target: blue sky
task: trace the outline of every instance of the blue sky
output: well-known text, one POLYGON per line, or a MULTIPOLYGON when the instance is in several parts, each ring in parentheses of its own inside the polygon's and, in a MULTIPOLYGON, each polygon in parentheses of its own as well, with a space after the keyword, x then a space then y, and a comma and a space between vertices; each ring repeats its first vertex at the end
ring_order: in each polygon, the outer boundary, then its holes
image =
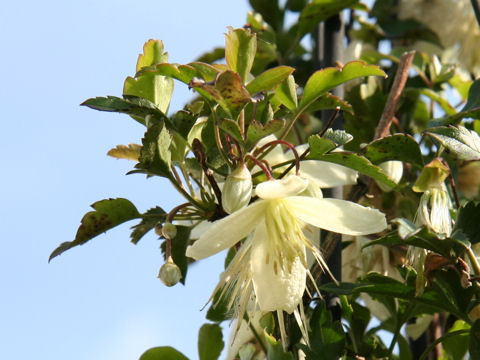
MULTIPOLYGON (((134 223, 125 224, 83 246, 69 251, 47 264, 48 255, 61 241, 72 241, 81 218, 93 202, 110 197, 124 197, 132 200, 141 212, 158 204, 168 211, 180 201, 162 179, 146 179, 141 175, 124 176, 134 163, 106 157, 106 152, 118 144, 139 143, 144 128, 125 115, 97 112, 78 105, 90 96, 121 95, 124 78, 134 74, 136 61, 145 41, 151 38, 163 40, 172 62, 187 63, 211 48, 222 45, 227 26, 240 27, 245 23, 248 1, 136 1, 114 0, 5 2, 0 13, 0 37, 2 48, 0 59, 2 122, 0 147, 3 157, 0 198, 1 202, 0 280, 2 292, 0 299, 0 359, 83 360, 135 360, 147 348, 160 345, 172 345, 193 359, 197 358, 196 342, 198 329, 204 321, 205 313, 200 311, 217 282, 223 261, 222 254, 192 267, 185 287, 165 288, 155 276, 163 262, 155 235, 151 232, 136 247, 129 242, 129 229, 134 223)), ((180 109, 191 95, 185 87, 177 83, 171 110, 180 109)))

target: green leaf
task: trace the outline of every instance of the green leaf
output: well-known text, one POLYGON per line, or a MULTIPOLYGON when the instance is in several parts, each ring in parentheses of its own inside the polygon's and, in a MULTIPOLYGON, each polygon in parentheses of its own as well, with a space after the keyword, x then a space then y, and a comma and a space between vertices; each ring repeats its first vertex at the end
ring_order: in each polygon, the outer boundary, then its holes
POLYGON ((266 341, 267 349, 267 360, 294 360, 294 358, 292 354, 288 352, 284 352, 283 347, 280 341, 276 341, 276 339, 272 336, 266 333, 264 333, 266 341))
POLYGON ((251 147, 261 139, 280 130, 284 128, 286 122, 282 119, 274 119, 263 125, 256 121, 253 121, 249 126, 247 130, 247 148, 251 147))
POLYGON ((105 232, 110 229, 127 221, 138 218, 141 216, 136 208, 129 200, 122 198, 115 199, 109 199, 98 201, 90 206, 95 210, 85 214, 77 231, 74 241, 66 242, 63 243, 52 252, 49 258, 49 262, 55 257, 72 248, 79 245, 82 245, 98 235, 105 232))
MULTIPOLYGON (((468 348, 469 338, 468 333, 464 333, 458 335, 447 338, 442 342, 443 349, 451 356, 451 359, 458 360, 464 359, 468 348)), ((470 329, 470 325, 461 320, 457 320, 453 325, 448 331, 447 334, 449 334, 461 330, 466 330, 470 329)))
POLYGON ((374 165, 366 158, 356 154, 348 152, 335 152, 321 155, 317 150, 313 149, 311 144, 311 152, 307 159, 314 160, 318 160, 330 162, 345 166, 352 169, 356 170, 361 173, 368 176, 377 181, 391 188, 395 188, 398 185, 386 175, 379 167, 374 165))
POLYGON ((423 160, 419 145, 418 144, 413 137, 407 134, 396 134, 371 142, 366 148, 365 155, 372 163, 377 164, 391 160, 398 160, 410 163, 423 169, 423 160))
POLYGON ((182 82, 188 85, 195 76, 199 76, 195 68, 191 66, 187 65, 183 65, 167 63, 163 63, 141 70, 138 75, 148 74, 155 75, 160 75, 173 78, 182 82))
POLYGON ((255 56, 257 45, 256 35, 251 33, 250 29, 234 29, 229 26, 229 31, 226 35, 225 56, 227 63, 232 70, 240 75, 242 81, 245 83, 248 75, 252 67, 255 56))
POLYGON ((324 93, 313 102, 309 107, 305 109, 305 111, 312 112, 331 109, 335 109, 338 107, 343 111, 353 114, 353 107, 347 102, 338 97, 333 95, 330 93, 324 93))
POLYGON ((257 93, 261 91, 269 91, 274 89, 287 79, 294 71, 295 69, 291 67, 287 66, 276 66, 278 67, 271 68, 265 71, 249 82, 246 88, 252 95, 257 93))
POLYGON ((97 97, 88 99, 81 104, 82 106, 86 106, 93 109, 101 111, 125 113, 134 117, 134 119, 145 125, 146 123, 145 118, 148 116, 152 116, 157 120, 166 119, 165 114, 153 103, 149 100, 132 96, 129 96, 124 99, 112 96, 106 97, 97 97))
POLYGON ((336 145, 334 141, 330 139, 326 138, 323 138, 318 135, 311 135, 308 140, 310 148, 310 156, 314 158, 321 156, 334 149, 335 149, 336 145))
POLYGON ((242 137, 240 128, 237 122, 233 120, 228 119, 224 119, 220 121, 220 125, 221 129, 228 133, 230 135, 236 140, 240 143, 243 143, 243 137, 242 137))
POLYGON ((283 14, 279 7, 279 2, 270 0, 249 0, 250 4, 255 11, 256 12, 262 15, 263 19, 269 24, 276 30, 280 30, 282 26, 283 20, 283 14))
POLYGON ((459 230, 467 236, 470 243, 475 244, 480 242, 480 204, 476 204, 472 201, 470 201, 460 207, 454 229, 453 234, 459 230))
POLYGON ((206 81, 211 81, 215 80, 216 77, 220 71, 218 69, 211 65, 206 63, 200 62, 193 62, 188 64, 190 66, 197 70, 197 73, 206 81))
POLYGON ((469 348, 469 352, 472 360, 473 359, 480 359, 480 320, 476 320, 472 326, 471 328, 470 335, 469 348))
POLYGON ((149 209, 148 211, 141 215, 142 221, 136 225, 132 227, 133 230, 130 236, 132 243, 137 244, 144 235, 155 227, 157 223, 161 224, 165 221, 166 215, 165 211, 161 208, 157 206, 157 207, 149 209))
POLYGON ((439 141, 444 146, 456 155, 460 160, 480 160, 480 137, 475 131, 467 129, 461 126, 456 127, 452 126, 444 127, 429 128, 427 133, 439 141))
POLYGON ((305 86, 304 93, 299 105, 299 112, 303 112, 308 107, 319 97, 324 93, 347 81, 360 77, 371 76, 381 76, 386 77, 385 72, 375 65, 367 65, 360 61, 353 61, 346 64, 343 68, 331 67, 320 70, 314 73, 308 80, 305 86))
POLYGON ((199 331, 198 346, 199 360, 217 360, 224 346, 221 327, 217 324, 204 324, 199 331))
POLYGON ((340 12, 344 9, 350 7, 359 3, 359 0, 314 0, 302 9, 298 22, 298 32, 300 37, 313 30, 315 26, 340 12))
POLYGON ((168 346, 166 347, 158 347, 152 348, 148 350, 142 354, 139 360, 189 360, 185 355, 173 348, 168 346))
POLYGON ((128 146, 124 145, 118 145, 114 148, 108 151, 107 154, 108 155, 115 158, 120 159, 124 159, 138 161, 139 157, 140 157, 141 145, 135 144, 129 144, 128 146))
POLYGON ((157 123, 150 127, 145 134, 142 140, 143 145, 140 156, 140 161, 135 167, 137 169, 129 173, 135 173, 140 172, 149 175, 156 175, 164 177, 170 177, 171 157, 169 148, 171 143, 171 137, 167 129, 163 123, 157 123))
POLYGON ((275 98, 279 100, 279 102, 288 108, 288 109, 293 110, 297 107, 297 95, 295 81, 293 75, 289 75, 285 81, 280 84, 275 91, 275 98))
MULTIPOLYGON (((174 87, 173 80, 169 78, 151 73, 145 72, 136 78, 128 77, 125 81, 123 91, 123 95, 131 95, 147 99, 156 105, 163 113, 167 113, 174 87)), ((164 63, 168 61, 168 55, 164 53, 163 43, 159 40, 150 40, 144 44, 144 54, 139 55, 136 71, 138 72, 143 68, 153 66, 160 63, 164 63)))
POLYGON ((473 118, 477 119, 480 118, 480 79, 476 79, 471 85, 468 94, 468 98, 467 102, 460 112, 458 113, 440 118, 434 119, 429 123, 429 126, 434 126, 456 124, 464 118, 473 118))

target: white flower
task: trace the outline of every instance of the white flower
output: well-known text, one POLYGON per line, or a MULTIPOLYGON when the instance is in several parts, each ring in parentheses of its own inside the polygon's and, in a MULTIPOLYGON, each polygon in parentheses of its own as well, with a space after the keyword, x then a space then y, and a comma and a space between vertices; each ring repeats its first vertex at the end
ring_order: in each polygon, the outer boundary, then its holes
MULTIPOLYGON (((328 162, 316 160, 304 160, 300 162, 300 176, 309 179, 319 187, 322 188, 329 188, 347 185, 352 185, 357 184, 358 172, 344 166, 328 162)), ((294 159, 294 154, 290 151, 283 152, 281 145, 275 145, 265 157, 264 159, 269 162, 271 166, 274 166, 294 159)), ((258 143, 257 147, 260 147, 277 139, 273 134, 264 138, 258 143)), ((302 144, 295 148, 300 155, 308 148, 308 144, 302 144)), ((256 172, 260 170, 258 167, 253 167, 252 173, 256 172)), ((292 169, 292 174, 294 170, 292 169)))
MULTIPOLYGON (((392 160, 390 161, 383 162, 378 165, 397 185, 399 183, 403 175, 403 162, 401 161, 396 160, 392 160)), ((377 182, 377 184, 382 190, 387 192, 393 190, 390 187, 379 182, 377 182)))
MULTIPOLYGON (((297 322, 301 325, 303 312, 301 300, 306 287, 306 278, 309 272, 305 254, 307 249, 311 251, 322 267, 327 269, 318 249, 303 234, 303 228, 309 225, 335 232, 353 235, 360 235, 380 232, 386 228, 385 216, 377 210, 339 199, 325 199, 316 197, 298 196, 309 186, 307 181, 293 174, 284 179, 264 182, 256 186, 256 194, 260 199, 248 206, 216 222, 191 246, 187 247, 187 256, 197 259, 205 258, 232 246, 246 238, 236 255, 226 270, 216 291, 222 290, 222 294, 228 290, 232 295, 230 306, 236 305, 237 317, 242 319, 253 291, 260 311, 277 311, 284 344, 286 336, 283 326, 283 311, 294 314, 297 322)), ((305 339, 306 329, 300 325, 305 339)))
POLYGON ((443 182, 440 187, 433 187, 425 191, 421 197, 415 220, 415 224, 420 226, 424 225, 430 228, 431 230, 440 235, 449 236, 452 229, 452 221, 450 213, 451 202, 445 185, 443 182))

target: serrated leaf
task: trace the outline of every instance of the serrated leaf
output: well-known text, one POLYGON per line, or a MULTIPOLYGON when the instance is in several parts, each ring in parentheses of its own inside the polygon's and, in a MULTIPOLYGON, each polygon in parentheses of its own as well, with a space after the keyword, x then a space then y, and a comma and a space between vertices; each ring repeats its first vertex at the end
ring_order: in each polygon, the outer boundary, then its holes
POLYGON ((267 360, 292 360, 294 359, 293 355, 289 352, 284 352, 282 344, 278 341, 272 336, 266 333, 264 333, 266 341, 267 349, 267 360))
POLYGON ((198 344, 198 351, 200 360, 217 360, 220 355, 224 345, 221 327, 217 324, 203 324, 199 331, 198 344))
POLYGON ((287 66, 277 66, 269 69, 260 74, 247 84, 246 88, 252 95, 257 93, 261 91, 269 91, 274 89, 287 79, 295 70, 294 68, 287 66))
POLYGON ((141 356, 139 360, 189 360, 187 357, 177 350, 168 346, 163 347, 155 347, 148 350, 144 352, 141 356))
POLYGON ((144 235, 155 227, 157 223, 161 223, 161 224, 165 221, 166 215, 165 211, 161 208, 157 206, 157 207, 149 209, 148 211, 141 215, 142 221, 136 225, 132 227, 133 230, 130 236, 132 243, 137 244, 144 235))
POLYGON ((294 110, 297 106, 297 94, 295 81, 293 75, 289 75, 286 80, 281 83, 275 90, 275 97, 278 101, 289 109, 294 110))
POLYGON ((64 242, 51 253, 49 260, 50 261, 55 257, 72 248, 79 245, 82 245, 98 235, 105 232, 110 229, 127 221, 135 219, 141 216, 137 209, 129 200, 122 198, 118 198, 114 199, 109 199, 98 201, 90 206, 95 210, 85 214, 78 229, 74 240, 69 242, 64 242))
POLYGON ((274 119, 263 125, 256 121, 253 121, 249 126, 247 130, 247 148, 249 148, 261 139, 282 129, 285 125, 285 121, 282 119, 274 119))
POLYGON ((142 146, 139 163, 134 167, 139 170, 135 170, 132 172, 141 172, 150 175, 156 175, 164 177, 170 177, 171 157, 169 148, 171 143, 171 137, 167 129, 163 123, 157 123, 150 127, 145 134, 142 140, 143 148, 142 146))
POLYGON ((305 109, 305 111, 312 112, 331 109, 335 109, 338 107, 343 111, 352 114, 354 113, 352 105, 338 97, 333 95, 330 93, 324 93, 313 102, 309 107, 305 109))
POLYGON ((235 29, 228 27, 229 31, 226 35, 225 56, 227 63, 232 70, 240 75, 242 82, 242 84, 246 82, 247 77, 252 67, 255 56, 257 45, 256 35, 248 29, 235 29))
POLYGON ((298 32, 300 37, 313 30, 313 28, 321 22, 339 13, 344 9, 350 7, 359 3, 359 0, 314 0, 302 9, 298 22, 298 32))
POLYGON ((470 243, 475 244, 480 242, 480 204, 470 201, 463 205, 459 209, 455 226, 453 233, 455 234, 456 231, 460 231, 467 235, 468 239, 470 243))
POLYGON ((407 134, 395 134, 372 142, 365 148, 365 155, 372 163, 377 164, 391 160, 398 160, 412 164, 422 168, 424 164, 421 152, 420 147, 413 137, 407 134))
POLYGON ((209 64, 201 62, 193 62, 188 64, 189 66, 193 67, 202 78, 206 81, 211 81, 215 80, 216 77, 220 71, 218 68, 209 64))
MULTIPOLYGON (((167 113, 173 91, 174 84, 172 79, 159 75, 148 72, 146 72, 134 78, 128 76, 124 83, 123 95, 131 95, 147 99, 156 105, 163 113, 167 113)), ((160 63, 164 63, 168 61, 168 55, 164 53, 163 43, 159 40, 150 40, 144 44, 144 54, 139 55, 136 68, 137 74, 142 68, 154 66, 160 63)))
POLYGON ((314 102, 319 97, 324 93, 347 81, 360 77, 371 76, 381 76, 386 77, 385 72, 375 65, 367 65, 360 61, 353 61, 344 65, 343 68, 333 67, 326 68, 315 72, 308 80, 304 89, 304 93, 300 102, 298 111, 302 112, 314 102))
POLYGON ((234 121, 229 119, 224 119, 220 121, 220 125, 221 129, 228 133, 230 135, 236 140, 240 143, 243 143, 243 139, 240 128, 237 122, 234 121))
POLYGON ((467 129, 461 126, 456 127, 452 126, 442 127, 430 128, 427 133, 438 140, 443 145, 456 155, 460 160, 480 160, 480 137, 475 131, 467 129))
POLYGON ((308 140, 310 148, 310 155, 314 158, 320 156, 321 156, 334 149, 335 149, 336 145, 335 142, 330 139, 321 137, 318 135, 311 135, 308 140))
POLYGON ((180 81, 188 85, 195 76, 199 76, 195 68, 191 66, 187 65, 183 65, 167 63, 162 63, 142 70, 136 75, 142 75, 148 73, 148 74, 157 75, 167 76, 180 81))
POLYGON ((334 152, 329 154, 319 155, 310 153, 307 159, 325 161, 334 163, 345 166, 352 169, 356 170, 361 173, 368 176, 377 181, 389 187, 394 188, 398 185, 392 180, 383 172, 381 168, 372 164, 368 159, 362 156, 353 153, 347 152, 334 152))
POLYGON ((337 145, 335 146, 341 146, 349 142, 353 139, 352 135, 343 130, 334 130, 330 128, 328 129, 327 129, 322 137, 326 139, 328 139, 332 141, 337 145))
POLYGON ((129 144, 128 146, 126 145, 118 145, 114 148, 108 151, 107 154, 108 155, 115 158, 120 159, 124 159, 138 161, 140 156, 141 146, 142 145, 134 144, 129 144))
POLYGON ((145 119, 148 116, 152 116, 158 120, 165 120, 167 119, 164 113, 154 104, 149 100, 132 96, 129 96, 123 99, 118 97, 110 96, 106 97, 97 97, 88 99, 81 104, 81 106, 86 106, 93 109, 101 111, 125 113, 134 117, 134 119, 144 125, 146 124, 145 119))

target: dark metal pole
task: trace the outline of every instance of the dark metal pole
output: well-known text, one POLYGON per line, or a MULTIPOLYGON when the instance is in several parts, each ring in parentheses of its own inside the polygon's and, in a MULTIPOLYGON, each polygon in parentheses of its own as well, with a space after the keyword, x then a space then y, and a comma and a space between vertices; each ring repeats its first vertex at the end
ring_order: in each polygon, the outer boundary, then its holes
MULTIPOLYGON (((326 67, 335 66, 337 62, 342 62, 345 44, 345 35, 344 24, 340 14, 332 17, 328 19, 317 27, 315 35, 316 39, 315 58, 315 64, 317 69, 326 67)), ((341 252, 342 244, 339 240, 334 250, 327 262, 327 264, 334 277, 341 282, 341 271, 342 263, 341 252)), ((327 306, 331 311, 334 320, 340 320, 341 313, 338 296, 326 294, 327 306)), ((323 191, 326 197, 343 198, 343 189, 340 187, 331 189, 323 191)), ((326 124, 332 115, 333 111, 321 111, 322 124, 326 124)), ((341 115, 332 124, 333 129, 343 129, 343 118, 341 115)), ((339 86, 332 91, 333 95, 343 98, 344 94, 343 86, 339 86)), ((331 281, 330 277, 324 275, 321 279, 322 283, 331 281)), ((322 231, 321 237, 321 241, 325 238, 326 232, 322 231)), ((336 234, 339 238, 342 235, 336 234)))

